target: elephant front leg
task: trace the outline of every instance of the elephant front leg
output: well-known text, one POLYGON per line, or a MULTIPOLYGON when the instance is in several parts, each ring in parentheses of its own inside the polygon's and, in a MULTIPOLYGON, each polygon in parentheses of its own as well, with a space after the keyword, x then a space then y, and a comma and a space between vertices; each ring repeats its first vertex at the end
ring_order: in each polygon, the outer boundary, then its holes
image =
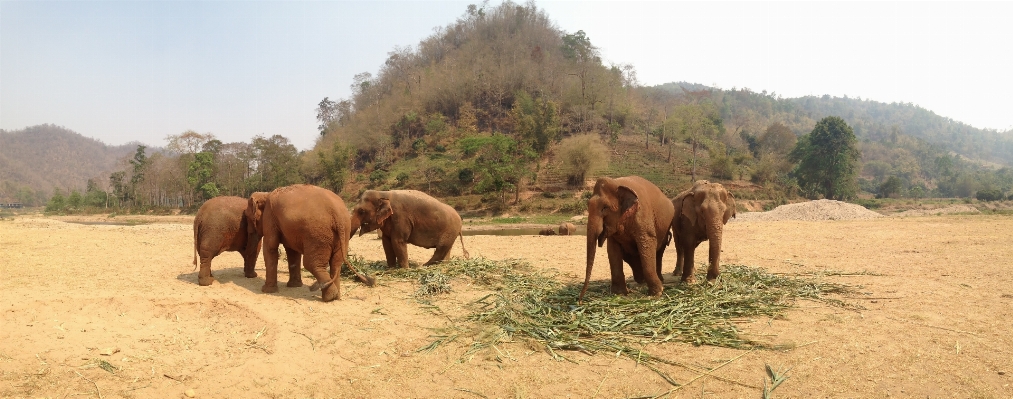
POLYGON ((388 268, 394 268, 397 263, 397 257, 396 257, 392 241, 391 240, 390 235, 382 235, 381 239, 387 263, 388 268))
POLYGON ((279 255, 278 243, 271 244, 267 243, 265 238, 265 244, 263 249, 265 264, 265 282, 262 288, 262 292, 267 293, 274 293, 278 292, 277 279, 277 270, 279 255))
POLYGON ((611 293, 621 295, 627 295, 629 292, 625 279, 623 267, 623 255, 622 250, 619 245, 610 239, 607 239, 607 252, 609 261, 611 276, 611 285, 610 289, 611 293))
POLYGON ((403 268, 409 267, 408 255, 407 248, 407 242, 403 240, 397 239, 396 238, 391 240, 392 248, 397 261, 398 267, 403 268))
POLYGON ((676 263, 676 267, 673 273, 674 276, 681 279, 683 275, 684 269, 684 263, 685 253, 683 245, 677 241, 675 244, 676 250, 676 256, 677 258, 676 263))
POLYGON ((213 283, 214 279, 211 273, 211 262, 212 258, 208 257, 200 256, 200 268, 198 276, 198 282, 200 286, 208 286, 213 283))
POLYGON ((721 241, 720 236, 709 240, 709 266, 707 276, 707 281, 712 282, 718 278, 720 271, 720 265, 721 241))
POLYGON ((660 269, 660 265, 656 262, 660 259, 657 255, 653 240, 649 242, 639 243, 640 261, 642 273, 648 287, 650 296, 660 296, 664 289, 660 278, 656 270, 660 269))
POLYGON ((695 267, 694 260, 695 250, 699 243, 686 242, 682 244, 683 248, 683 262, 682 282, 690 284, 695 282, 694 271, 695 267))
POLYGON ((303 285, 301 273, 301 261, 302 255, 293 249, 285 246, 285 250, 288 262, 289 280, 286 287, 302 287, 303 285))

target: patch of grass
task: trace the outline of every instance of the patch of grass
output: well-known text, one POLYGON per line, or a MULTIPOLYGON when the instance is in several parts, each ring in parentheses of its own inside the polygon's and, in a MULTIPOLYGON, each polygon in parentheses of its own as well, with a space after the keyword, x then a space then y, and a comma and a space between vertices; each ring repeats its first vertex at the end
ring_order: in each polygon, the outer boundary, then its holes
POLYGON ((799 300, 811 300, 838 307, 859 308, 831 296, 856 293, 856 287, 822 281, 816 278, 777 275, 760 268, 738 265, 724 265, 720 284, 669 285, 661 297, 655 298, 637 294, 618 296, 609 293, 609 281, 594 282, 590 287, 584 303, 575 301, 583 283, 561 283, 554 272, 538 269, 523 260, 455 259, 425 268, 385 269, 383 262, 364 262, 355 257, 359 270, 372 270, 377 276, 405 281, 417 280, 422 284, 426 275, 438 274, 451 278, 467 278, 473 284, 492 292, 469 304, 469 313, 454 320, 454 326, 433 336, 434 342, 419 350, 428 351, 462 336, 470 336, 473 342, 463 358, 487 348, 496 349, 498 343, 513 338, 530 339, 542 344, 553 358, 569 360, 560 351, 578 351, 590 354, 601 352, 625 355, 649 366, 653 362, 668 363, 663 359, 651 356, 643 350, 644 345, 672 341, 735 348, 764 348, 773 346, 743 335, 735 325, 735 321, 755 316, 774 317, 781 315, 799 300))
POLYGON ((525 220, 525 218, 518 216, 513 216, 515 217, 492 218, 492 224, 512 224, 523 223, 525 220))
POLYGON ((419 286, 415 293, 415 297, 428 297, 439 294, 448 293, 452 291, 450 283, 450 278, 446 275, 436 270, 432 270, 419 276, 418 281, 419 286))

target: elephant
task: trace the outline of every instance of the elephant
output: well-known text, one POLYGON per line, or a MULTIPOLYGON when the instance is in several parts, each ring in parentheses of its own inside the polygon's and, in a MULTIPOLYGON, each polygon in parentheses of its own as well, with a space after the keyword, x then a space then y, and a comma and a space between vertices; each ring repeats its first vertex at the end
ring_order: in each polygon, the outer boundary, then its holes
MULTIPOLYGON (((348 242, 350 235, 350 222, 346 206, 340 197, 329 190, 311 185, 297 184, 276 189, 266 195, 250 197, 245 213, 263 237, 263 252, 266 268, 266 279, 261 291, 267 293, 277 293, 277 268, 279 256, 278 244, 285 246, 288 257, 290 277, 287 286, 292 287, 302 286, 299 264, 300 257, 304 257, 305 268, 317 278, 310 291, 323 289, 321 296, 324 303, 340 298, 340 269, 348 252, 348 242)), ((359 280, 370 286, 375 285, 375 280, 360 273, 348 264, 359 280)))
POLYGON ((721 184, 700 180, 695 183, 692 188, 681 193, 672 200, 675 211, 675 216, 672 222, 672 230, 674 234, 677 257, 676 269, 673 274, 681 277, 681 282, 694 283, 694 251, 701 242, 709 240, 709 266, 707 276, 708 281, 714 281, 719 275, 720 255, 723 242, 723 225, 736 215, 734 198, 721 184))
POLYGON ((464 247, 462 229, 462 219, 455 209, 422 192, 414 190, 399 190, 385 191, 367 190, 362 194, 358 203, 351 212, 351 235, 358 231, 360 235, 378 229, 382 232, 382 243, 388 266, 408 267, 407 243, 429 249, 436 248, 432 258, 424 264, 429 265, 448 259, 455 239, 460 238, 465 258, 470 256, 464 247))
POLYGON ((586 278, 577 301, 581 301, 588 287, 596 252, 595 246, 601 247, 606 241, 611 273, 611 293, 624 295, 628 293, 622 262, 630 264, 636 283, 648 285, 650 296, 660 296, 663 291, 661 276, 662 258, 670 239, 669 231, 674 211, 672 203, 656 185, 638 176, 614 178, 602 177, 597 180, 588 203, 586 278))
POLYGON ((213 198, 205 202, 199 209, 194 219, 194 258, 193 263, 196 268, 199 258, 200 270, 198 276, 198 285, 207 286, 212 284, 214 280, 210 267, 213 258, 227 251, 233 251, 240 252, 244 260, 244 275, 248 278, 255 278, 257 274, 254 269, 259 254, 261 242, 261 235, 254 229, 248 228, 249 224, 244 212, 247 206, 247 199, 233 196, 223 196, 213 198))
POLYGON ((551 227, 548 227, 541 229, 538 234, 544 236, 548 236, 555 235, 557 234, 555 230, 554 231, 551 227))
POLYGON ((573 224, 568 222, 564 222, 559 225, 558 230, 558 234, 566 236, 571 235, 576 231, 576 226, 573 224))

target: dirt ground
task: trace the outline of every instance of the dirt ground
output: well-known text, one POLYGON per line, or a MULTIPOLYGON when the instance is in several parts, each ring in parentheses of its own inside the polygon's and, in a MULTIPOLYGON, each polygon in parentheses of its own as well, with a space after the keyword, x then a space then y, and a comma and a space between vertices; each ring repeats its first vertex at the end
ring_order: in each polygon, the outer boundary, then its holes
MULTIPOLYGON (((0 397, 174 398, 192 395, 199 398, 452 397, 465 398, 616 397, 759 398, 767 364, 792 371, 775 393, 778 398, 912 397, 1013 398, 1013 272, 1013 217, 953 215, 851 221, 734 221, 727 226, 723 262, 757 266, 784 273, 825 271, 874 272, 882 275, 836 276, 828 280, 863 286, 864 297, 847 299, 866 307, 858 312, 805 301, 781 319, 750 319, 739 324, 742 331, 792 349, 751 351, 673 343, 644 347, 648 352, 699 370, 722 366, 707 376, 688 367, 660 366, 684 387, 677 389, 641 364, 609 354, 565 353, 573 362, 555 361, 540 346, 519 340, 462 360, 469 342, 463 339, 427 353, 415 351, 431 342, 432 329, 448 326, 452 321, 424 309, 412 296, 413 284, 384 282, 374 289, 343 279, 343 300, 324 304, 308 289, 282 287, 278 294, 262 294, 263 259, 255 279, 243 278, 241 256, 231 252, 214 259, 215 285, 199 288, 193 264, 191 219, 177 215, 158 223, 129 226, 77 224, 39 217, 20 217, 0 222, 0 397)), ((538 267, 559 269, 563 278, 579 279, 584 271, 585 238, 581 236, 472 236, 464 241, 472 256, 526 259, 538 267)), ((478 294, 458 281, 454 293, 438 297, 435 303, 452 314, 478 294)), ((351 240, 352 252, 368 259, 384 259, 379 240, 367 235, 351 240)), ((599 250, 594 277, 608 279, 606 252, 599 250)), ((426 261, 433 251, 410 247, 411 260, 426 261)), ((674 268, 674 250, 670 247, 664 261, 667 274, 674 268)), ((701 246, 696 259, 706 259, 706 245, 701 246)))

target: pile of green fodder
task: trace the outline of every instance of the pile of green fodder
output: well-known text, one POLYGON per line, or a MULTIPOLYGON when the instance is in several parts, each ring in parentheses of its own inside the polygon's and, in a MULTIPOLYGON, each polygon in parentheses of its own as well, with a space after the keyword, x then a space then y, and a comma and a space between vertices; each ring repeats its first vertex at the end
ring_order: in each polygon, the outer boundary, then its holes
MULTIPOLYGON (((839 307, 852 306, 830 295, 854 293, 857 287, 821 281, 817 278, 772 274, 760 268, 738 265, 724 265, 719 284, 668 284, 660 298, 638 294, 619 296, 609 293, 609 281, 593 282, 583 303, 576 303, 583 282, 563 283, 556 278, 556 272, 535 268, 524 260, 455 259, 431 266, 402 269, 385 269, 382 262, 367 263, 353 256, 352 260, 361 270, 375 273, 379 279, 415 280, 423 284, 415 295, 421 297, 450 289, 423 289, 427 282, 461 279, 470 279, 474 285, 492 292, 471 303, 470 313, 455 322, 471 324, 471 331, 481 332, 469 352, 494 345, 507 337, 529 338, 544 344, 551 356, 563 358, 557 350, 575 350, 591 354, 597 352, 621 353, 641 361, 664 360, 650 357, 642 351, 644 344, 674 341, 734 348, 752 348, 767 346, 742 335, 734 322, 752 317, 777 317, 801 299, 816 301, 839 307)), ((436 342, 422 349, 429 350, 454 339, 464 330, 456 327, 458 334, 434 335, 436 342)))

